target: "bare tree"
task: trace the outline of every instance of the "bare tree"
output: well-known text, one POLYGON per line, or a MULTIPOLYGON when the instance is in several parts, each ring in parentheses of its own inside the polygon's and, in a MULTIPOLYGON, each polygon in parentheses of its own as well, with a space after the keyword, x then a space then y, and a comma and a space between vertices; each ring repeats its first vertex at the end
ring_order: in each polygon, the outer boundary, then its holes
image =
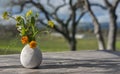
POLYGON ((63 2, 64 3, 58 6, 54 6, 53 2, 51 5, 50 0, 46 0, 47 2, 48 8, 49 6, 52 10, 53 8, 53 12, 51 12, 45 8, 45 7, 41 2, 41 0, 36 1, 32 0, 27 0, 23 1, 25 0, 20 0, 16 1, 16 2, 12 0, 14 2, 11 2, 15 4, 13 5, 17 4, 15 5, 20 5, 21 7, 21 11, 25 9, 24 8, 28 5, 26 4, 33 4, 31 5, 35 7, 41 12, 39 13, 43 13, 45 17, 44 19, 39 19, 40 24, 45 25, 47 25, 47 22, 44 22, 44 20, 48 21, 49 20, 54 20, 56 23, 55 27, 53 29, 64 36, 64 37, 67 41, 69 45, 70 49, 70 50, 75 51, 76 49, 76 42, 77 44, 75 36, 76 34, 76 26, 79 24, 80 20, 85 13, 87 11, 83 11, 81 10, 82 6, 81 4, 83 3, 80 3, 79 5, 78 1, 80 0, 69 0, 68 4, 66 1, 67 0, 62 0, 63 2), (69 15, 67 19, 61 19, 58 14, 58 11, 62 8, 66 6, 68 6, 71 13, 69 15), (78 14, 77 11, 79 10, 82 12, 78 14), (71 26, 71 31, 69 30, 69 26, 71 26))
POLYGON ((104 0, 106 7, 99 4, 95 4, 94 2, 94 4, 90 4, 88 0, 85 0, 86 4, 86 8, 90 14, 92 18, 94 26, 94 33, 95 33, 98 40, 99 50, 102 45, 103 50, 105 47, 105 43, 101 33, 100 26, 100 24, 97 19, 90 7, 92 6, 96 6, 101 7, 101 8, 109 11, 110 21, 108 35, 107 49, 110 50, 111 50, 115 51, 116 49, 116 44, 117 30, 117 21, 116 23, 117 19, 116 10, 118 5, 120 1, 120 0, 113 0, 110 4, 110 0, 104 0))
MULTIPOLYGON (((97 19, 92 10, 91 11, 91 6, 88 0, 85 0, 85 8, 89 13, 92 19, 94 27, 94 33, 96 36, 98 43, 98 49, 101 50, 105 50, 106 48, 105 49, 105 44, 104 39, 102 35, 100 24, 97 19)), ((98 4, 93 4, 96 5, 98 4)))
POLYGON ((113 1, 111 4, 108 0, 104 0, 104 1, 109 12, 110 20, 109 28, 108 39, 107 48, 108 50, 112 50, 115 51, 116 49, 116 44, 117 30, 117 21, 116 23, 117 19, 116 10, 118 5, 120 1, 120 0, 113 0, 113 1))

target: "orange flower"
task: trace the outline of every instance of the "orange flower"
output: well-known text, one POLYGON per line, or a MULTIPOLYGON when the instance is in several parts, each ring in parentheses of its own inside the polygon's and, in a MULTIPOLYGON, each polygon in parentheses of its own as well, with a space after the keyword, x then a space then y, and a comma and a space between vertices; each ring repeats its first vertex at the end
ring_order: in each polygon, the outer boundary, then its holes
POLYGON ((24 44, 28 43, 28 37, 27 36, 23 36, 21 39, 22 44, 24 44))
POLYGON ((36 41, 31 41, 29 45, 30 45, 31 48, 35 48, 37 44, 36 41))

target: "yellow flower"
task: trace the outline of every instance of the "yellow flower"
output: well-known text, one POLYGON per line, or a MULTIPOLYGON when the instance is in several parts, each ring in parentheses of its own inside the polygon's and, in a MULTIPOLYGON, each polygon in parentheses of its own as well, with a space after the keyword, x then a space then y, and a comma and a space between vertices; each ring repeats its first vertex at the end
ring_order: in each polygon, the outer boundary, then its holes
POLYGON ((23 36, 21 39, 22 44, 27 44, 28 42, 28 37, 27 36, 23 36))
POLYGON ((33 13, 32 10, 30 10, 26 13, 26 17, 28 17, 33 13))
POLYGON ((37 44, 36 41, 32 41, 29 43, 30 47, 31 48, 35 48, 37 44))
POLYGON ((52 28, 54 27, 54 22, 52 21, 48 21, 48 25, 52 28))
POLYGON ((22 18, 21 16, 20 16, 18 16, 15 18, 18 23, 22 18))
POLYGON ((4 20, 5 19, 8 20, 9 19, 8 16, 8 12, 4 12, 2 16, 4 20))

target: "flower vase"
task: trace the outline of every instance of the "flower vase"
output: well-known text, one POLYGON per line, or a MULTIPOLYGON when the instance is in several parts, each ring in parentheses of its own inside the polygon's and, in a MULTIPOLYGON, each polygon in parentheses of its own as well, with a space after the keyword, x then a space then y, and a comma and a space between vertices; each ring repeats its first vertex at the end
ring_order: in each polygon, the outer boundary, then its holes
POLYGON ((30 45, 28 44, 26 45, 25 45, 21 52, 20 57, 20 61, 23 66, 23 67, 28 68, 35 68, 39 67, 42 61, 42 54, 40 50, 39 51, 38 47, 34 48, 30 48, 30 45))

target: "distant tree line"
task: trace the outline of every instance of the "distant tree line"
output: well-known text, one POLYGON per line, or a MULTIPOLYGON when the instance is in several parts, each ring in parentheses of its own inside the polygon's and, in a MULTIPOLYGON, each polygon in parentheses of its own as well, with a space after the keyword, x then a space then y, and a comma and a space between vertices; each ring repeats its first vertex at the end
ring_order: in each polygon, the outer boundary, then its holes
POLYGON ((0 38, 13 37, 17 35, 18 34, 18 30, 17 32, 15 25, 0 25, 0 38))

